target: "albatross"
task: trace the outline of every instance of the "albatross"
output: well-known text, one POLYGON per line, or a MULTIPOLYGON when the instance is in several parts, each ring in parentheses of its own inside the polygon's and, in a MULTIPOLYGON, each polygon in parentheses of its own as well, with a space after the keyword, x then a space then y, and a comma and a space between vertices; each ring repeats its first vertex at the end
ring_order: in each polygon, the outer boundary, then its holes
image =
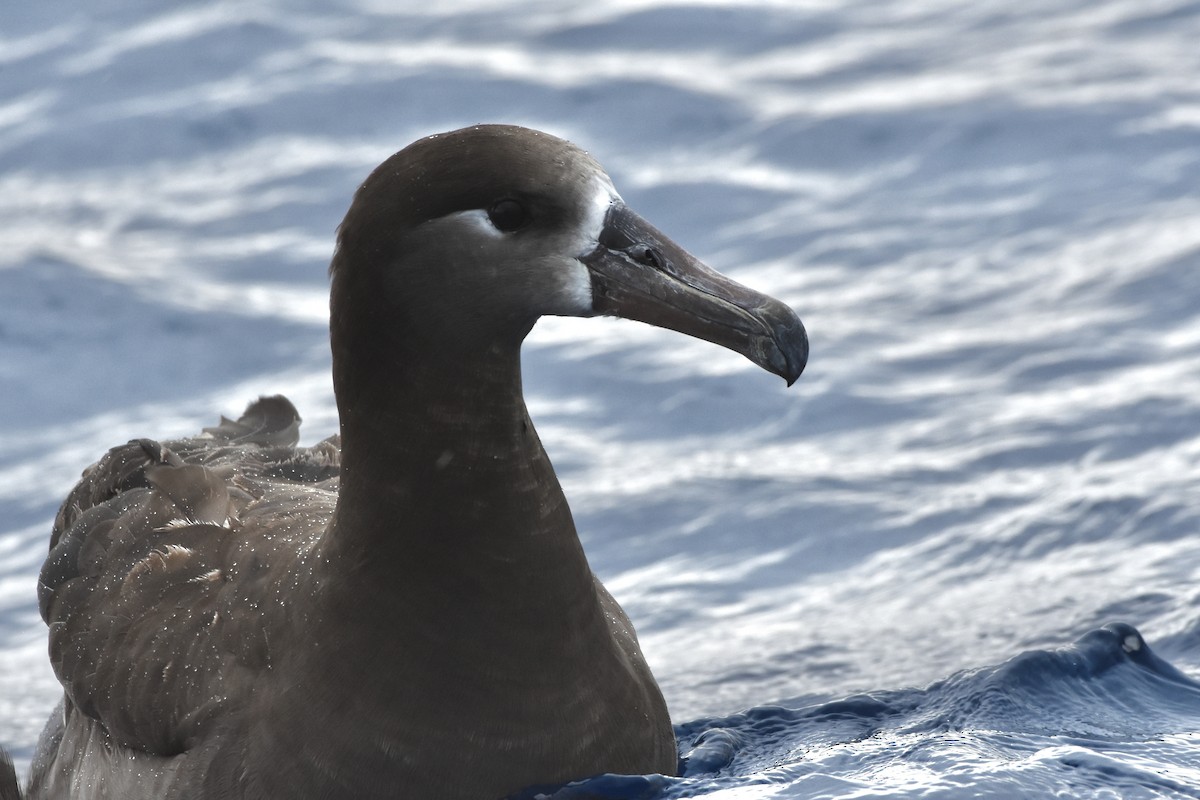
POLYGON ((143 438, 113 449, 85 472, 57 515, 38 589, 39 609, 49 629, 49 657, 65 694, 38 742, 26 794, 33 798, 116 800, 303 798, 493 800, 531 785, 559 783, 607 772, 675 774, 679 758, 665 701, 641 652, 632 622, 590 570, 560 484, 530 420, 522 394, 520 345, 539 317, 612 315, 649 323, 725 346, 792 384, 802 372, 809 352, 805 329, 793 310, 708 268, 626 206, 598 162, 568 141, 518 126, 482 125, 423 138, 387 159, 361 184, 340 227, 331 267, 331 350, 340 433, 310 447, 297 447, 300 416, 285 397, 265 397, 193 438, 163 442, 143 438))

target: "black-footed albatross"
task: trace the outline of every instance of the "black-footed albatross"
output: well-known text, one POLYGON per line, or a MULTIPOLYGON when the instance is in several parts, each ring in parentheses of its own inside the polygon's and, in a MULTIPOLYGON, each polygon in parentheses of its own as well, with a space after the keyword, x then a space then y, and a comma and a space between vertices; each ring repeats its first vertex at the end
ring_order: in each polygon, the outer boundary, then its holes
POLYGON ((522 394, 519 350, 540 315, 619 315, 725 345, 792 384, 805 366, 809 344, 795 312, 710 270, 625 206, 597 161, 567 141, 520 127, 483 125, 424 138, 387 159, 361 185, 341 226, 331 268, 331 342, 340 434, 310 447, 296 447, 299 415, 284 397, 265 398, 196 437, 161 443, 143 439, 115 448, 86 471, 59 511, 38 589, 53 665, 65 695, 37 745, 28 792, 31 797, 100 800, 375 798, 492 800, 531 785, 555 783, 602 773, 675 773, 678 754, 667 709, 625 613, 590 571, 559 483, 528 416, 522 394))

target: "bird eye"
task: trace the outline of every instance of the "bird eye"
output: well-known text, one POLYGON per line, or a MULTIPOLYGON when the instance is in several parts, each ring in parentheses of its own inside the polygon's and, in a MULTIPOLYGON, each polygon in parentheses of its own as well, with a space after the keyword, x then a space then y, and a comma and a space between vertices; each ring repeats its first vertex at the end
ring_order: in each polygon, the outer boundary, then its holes
POLYGON ((503 232, 512 232, 528 224, 530 217, 523 205, 514 199, 503 199, 494 204, 488 211, 489 220, 499 230, 503 232))

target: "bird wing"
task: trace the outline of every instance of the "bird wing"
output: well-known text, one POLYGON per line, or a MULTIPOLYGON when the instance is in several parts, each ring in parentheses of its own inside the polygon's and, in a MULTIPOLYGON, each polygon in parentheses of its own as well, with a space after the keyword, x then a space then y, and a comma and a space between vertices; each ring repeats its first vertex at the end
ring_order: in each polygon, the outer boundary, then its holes
POLYGON ((58 513, 38 587, 40 611, 50 630, 50 659, 70 704, 102 724, 117 744, 164 756, 187 751, 233 708, 244 707, 258 675, 270 669, 272 633, 305 623, 289 606, 289 599, 305 589, 306 561, 334 513, 341 450, 336 436, 309 448, 296 448, 300 416, 285 397, 256 400, 237 421, 225 419, 197 437, 163 443, 142 439, 114 448, 86 471, 58 513))

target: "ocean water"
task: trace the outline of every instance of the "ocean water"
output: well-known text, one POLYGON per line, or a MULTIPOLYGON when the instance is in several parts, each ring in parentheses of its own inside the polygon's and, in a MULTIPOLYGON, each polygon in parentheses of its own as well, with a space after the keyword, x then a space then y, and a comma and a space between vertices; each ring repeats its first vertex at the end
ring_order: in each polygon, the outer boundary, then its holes
POLYGON ((551 796, 767 798, 874 797, 1200 797, 1200 375, 1200 3, 1177 0, 676 2, 671 0, 401 3, 353 0, 69 4, 53 0, 0 8, 0 737, 23 765, 58 694, 33 593, 53 514, 80 471, 116 442, 193 433, 262 393, 286 392, 304 414, 307 443, 332 432, 325 275, 335 229, 357 184, 375 163, 419 136, 482 121, 526 124, 575 140, 598 157, 632 206, 709 264, 794 306, 811 332, 811 366, 793 388, 715 346, 624 321, 544 319, 525 345, 526 390, 535 423, 563 481, 594 568, 632 616, 679 729, 684 778, 603 776, 551 796))

